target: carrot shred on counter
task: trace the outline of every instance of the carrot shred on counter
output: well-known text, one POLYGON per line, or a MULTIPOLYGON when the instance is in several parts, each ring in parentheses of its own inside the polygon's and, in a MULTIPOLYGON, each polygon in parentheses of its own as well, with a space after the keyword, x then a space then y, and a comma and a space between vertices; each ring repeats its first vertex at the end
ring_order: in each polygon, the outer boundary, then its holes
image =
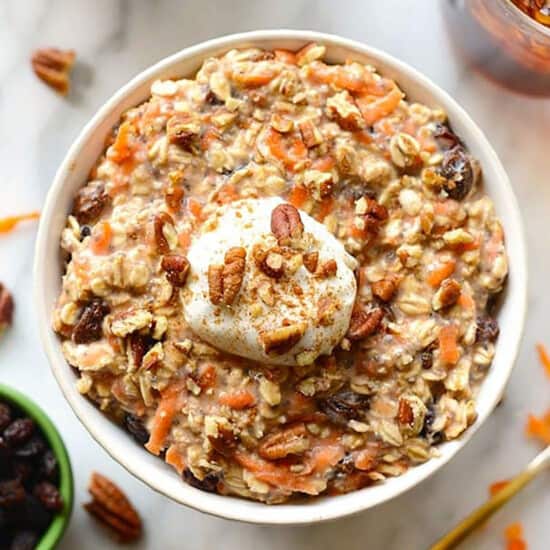
POLYGON ((549 377, 550 375, 550 357, 547 350, 543 344, 539 342, 536 346, 539 357, 539 359, 546 372, 549 377))
POLYGON ((490 484, 489 489, 490 496, 493 496, 509 484, 509 480, 501 480, 490 484))
POLYGON ((523 529, 522 524, 518 522, 514 522, 506 527, 504 532, 506 543, 506 550, 527 550, 527 544, 523 537, 523 529))
POLYGON ((256 400, 253 394, 249 391, 245 389, 241 389, 234 392, 228 393, 223 393, 219 396, 218 400, 220 404, 229 406, 231 408, 236 410, 240 410, 251 407, 255 404, 256 400))
POLYGON ((439 342, 440 356, 443 362, 452 365, 456 364, 460 356, 457 344, 458 328, 453 325, 444 325, 439 332, 439 342))
POLYGON ((546 445, 550 445, 550 410, 541 418, 529 413, 528 417, 525 432, 528 437, 532 437, 539 440, 546 445))
POLYGON ((29 213, 19 215, 0 218, 0 233, 7 233, 11 231, 21 222, 25 221, 38 219, 40 216, 40 211, 34 211, 29 213))

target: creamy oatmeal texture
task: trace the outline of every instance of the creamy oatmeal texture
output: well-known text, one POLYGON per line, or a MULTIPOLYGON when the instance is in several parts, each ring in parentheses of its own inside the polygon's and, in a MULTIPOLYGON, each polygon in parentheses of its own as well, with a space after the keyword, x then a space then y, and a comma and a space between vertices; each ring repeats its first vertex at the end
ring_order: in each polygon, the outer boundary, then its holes
POLYGON ((327 64, 323 45, 310 44, 298 51, 233 50, 218 58, 207 59, 194 78, 154 82, 149 100, 125 113, 83 188, 78 193, 60 242, 67 261, 62 290, 52 319, 68 362, 78 372, 78 390, 124 426, 137 441, 176 469, 186 482, 200 489, 278 504, 295 496, 346 493, 399 474, 437 454, 437 443, 458 437, 476 419, 475 395, 494 357, 498 326, 491 312, 508 274, 503 232, 490 199, 481 191, 481 168, 449 126, 444 112, 408 100, 395 82, 377 74, 374 68, 352 61, 339 65, 327 64))

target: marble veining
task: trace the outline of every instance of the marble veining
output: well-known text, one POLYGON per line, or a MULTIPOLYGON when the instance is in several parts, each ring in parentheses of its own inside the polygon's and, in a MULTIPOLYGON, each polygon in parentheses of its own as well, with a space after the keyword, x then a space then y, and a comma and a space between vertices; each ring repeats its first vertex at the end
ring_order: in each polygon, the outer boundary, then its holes
MULTIPOLYGON (((351 550, 422 550, 485 497, 489 483, 515 473, 538 449, 522 436, 527 412, 542 412, 548 405, 550 386, 537 362, 533 343, 550 339, 547 321, 547 242, 550 195, 548 144, 550 133, 550 102, 516 96, 486 81, 457 58, 448 43, 438 4, 445 0, 339 0, 280 0, 276 2, 241 0, 78 0, 1 0, 0 11, 0 216, 40 208, 56 169, 70 143, 98 107, 123 83, 153 62, 185 46, 222 34, 262 28, 307 28, 340 34, 380 47, 414 65, 450 92, 470 113, 486 133, 509 172, 523 213, 529 242, 530 312, 521 354, 503 402, 465 449, 450 463, 428 481, 391 502, 352 518, 312 527, 267 527, 239 524, 213 518, 179 506, 154 493, 109 459, 74 417, 54 381, 39 343, 32 301, 32 263, 35 228, 31 224, 0 240, 0 277, 14 292, 17 304, 15 327, 0 341, 0 380, 18 387, 36 399, 56 421, 68 444, 76 474, 76 507, 70 527, 60 549, 118 548, 81 510, 91 469, 96 469, 114 478, 126 489, 146 520, 146 536, 138 548, 317 550, 344 548, 351 550), (34 78, 28 61, 33 48, 46 45, 75 48, 80 64, 75 72, 74 94, 62 100, 34 78)), ((531 550, 548 549, 549 476, 537 481, 462 547, 484 550, 503 549, 503 527, 512 520, 522 519, 531 550)))

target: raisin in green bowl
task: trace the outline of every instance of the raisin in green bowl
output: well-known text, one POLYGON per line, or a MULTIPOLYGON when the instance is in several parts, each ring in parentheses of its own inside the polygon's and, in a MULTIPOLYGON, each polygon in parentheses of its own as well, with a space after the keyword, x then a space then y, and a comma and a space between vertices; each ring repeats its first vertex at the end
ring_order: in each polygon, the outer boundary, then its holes
POLYGON ((58 487, 63 503, 62 509, 54 515, 51 522, 40 538, 35 549, 40 550, 53 550, 61 538, 69 522, 73 505, 74 492, 72 470, 68 454, 65 446, 57 429, 43 410, 30 399, 18 391, 4 384, 0 384, 0 401, 12 406, 17 411, 33 420, 46 441, 47 447, 52 450, 57 460, 58 474, 58 487))

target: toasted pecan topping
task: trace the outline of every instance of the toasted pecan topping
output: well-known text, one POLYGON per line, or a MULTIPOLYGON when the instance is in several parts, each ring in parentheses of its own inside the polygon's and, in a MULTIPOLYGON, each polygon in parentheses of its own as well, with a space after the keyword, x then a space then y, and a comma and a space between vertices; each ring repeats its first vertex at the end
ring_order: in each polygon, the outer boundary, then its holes
POLYGON ((317 322, 322 326, 328 326, 333 324, 336 312, 338 311, 338 302, 332 298, 328 297, 323 297, 318 301, 317 316, 317 322))
POLYGON ((318 266, 316 272, 316 276, 320 278, 329 278, 335 276, 337 271, 337 264, 334 259, 330 259, 318 266))
POLYGON ((302 337, 305 333, 306 327, 306 323, 296 323, 276 329, 265 331, 260 333, 260 341, 266 353, 281 354, 285 353, 291 349, 302 337))
POLYGON ((154 216, 153 223, 154 237, 157 250, 160 254, 167 254, 170 250, 170 243, 167 237, 168 230, 173 233, 174 224, 172 217, 167 212, 161 212, 154 216))
POLYGON ((267 251, 259 263, 259 267, 263 273, 267 275, 272 278, 278 279, 283 276, 284 270, 284 259, 282 255, 275 251, 267 251))
POLYGON ((208 271, 209 294, 211 302, 216 305, 229 305, 233 303, 241 287, 244 276, 246 257, 246 250, 242 247, 232 247, 226 252, 223 265, 210 265, 208 271))
POLYGON ((317 251, 312 252, 303 253, 303 263, 307 270, 312 273, 315 273, 318 264, 319 254, 317 251))
POLYGON ((434 296, 432 304, 435 311, 445 308, 450 307, 456 303, 460 296, 462 287, 459 282, 451 278, 447 278, 442 282, 440 287, 434 296))
POLYGON ((75 50, 62 50, 55 48, 43 48, 34 51, 31 60, 32 67, 35 73, 42 81, 62 95, 67 95, 70 88, 69 73, 74 63, 76 56, 75 50))
POLYGON ((111 530, 115 535, 119 541, 125 543, 134 541, 140 538, 142 531, 142 525, 141 520, 137 512, 124 493, 111 481, 100 474, 93 472, 88 489, 92 497, 92 501, 88 503, 84 504, 84 508, 100 522, 111 530))
POLYGON ((309 449, 310 445, 308 435, 305 424, 300 423, 267 436, 260 443, 258 450, 258 454, 263 458, 267 460, 278 460, 286 457, 290 455, 298 455, 302 454, 309 449))
POLYGON ((408 425, 412 423, 414 419, 414 416, 412 408, 408 401, 405 399, 400 399, 399 401, 397 419, 401 424, 408 425))
POLYGON ((278 240, 279 244, 288 244, 291 240, 300 238, 303 234, 304 228, 299 212, 293 205, 285 203, 279 205, 272 211, 271 220, 271 230, 272 232, 278 240))
POLYGON ((190 266, 189 262, 185 256, 173 254, 175 255, 169 255, 163 256, 161 263, 161 269, 165 272, 167 280, 174 286, 179 287, 184 286, 188 275, 190 266))
POLYGON ((190 114, 186 113, 178 113, 170 118, 167 123, 166 129, 168 140, 172 143, 174 143, 186 150, 190 150, 192 146, 199 136, 200 130, 200 122, 190 114))
POLYGON ((354 310, 352 314, 349 328, 346 336, 351 340, 361 340, 377 331, 384 316, 384 311, 380 308, 376 308, 367 312, 361 309, 354 310))
POLYGON ((371 286, 373 295, 385 302, 389 302, 393 297, 398 287, 397 280, 393 277, 389 277, 373 283, 371 286))
POLYGON ((304 120, 299 123, 299 127, 304 143, 306 147, 311 148, 323 142, 323 136, 319 130, 311 120, 304 120))

